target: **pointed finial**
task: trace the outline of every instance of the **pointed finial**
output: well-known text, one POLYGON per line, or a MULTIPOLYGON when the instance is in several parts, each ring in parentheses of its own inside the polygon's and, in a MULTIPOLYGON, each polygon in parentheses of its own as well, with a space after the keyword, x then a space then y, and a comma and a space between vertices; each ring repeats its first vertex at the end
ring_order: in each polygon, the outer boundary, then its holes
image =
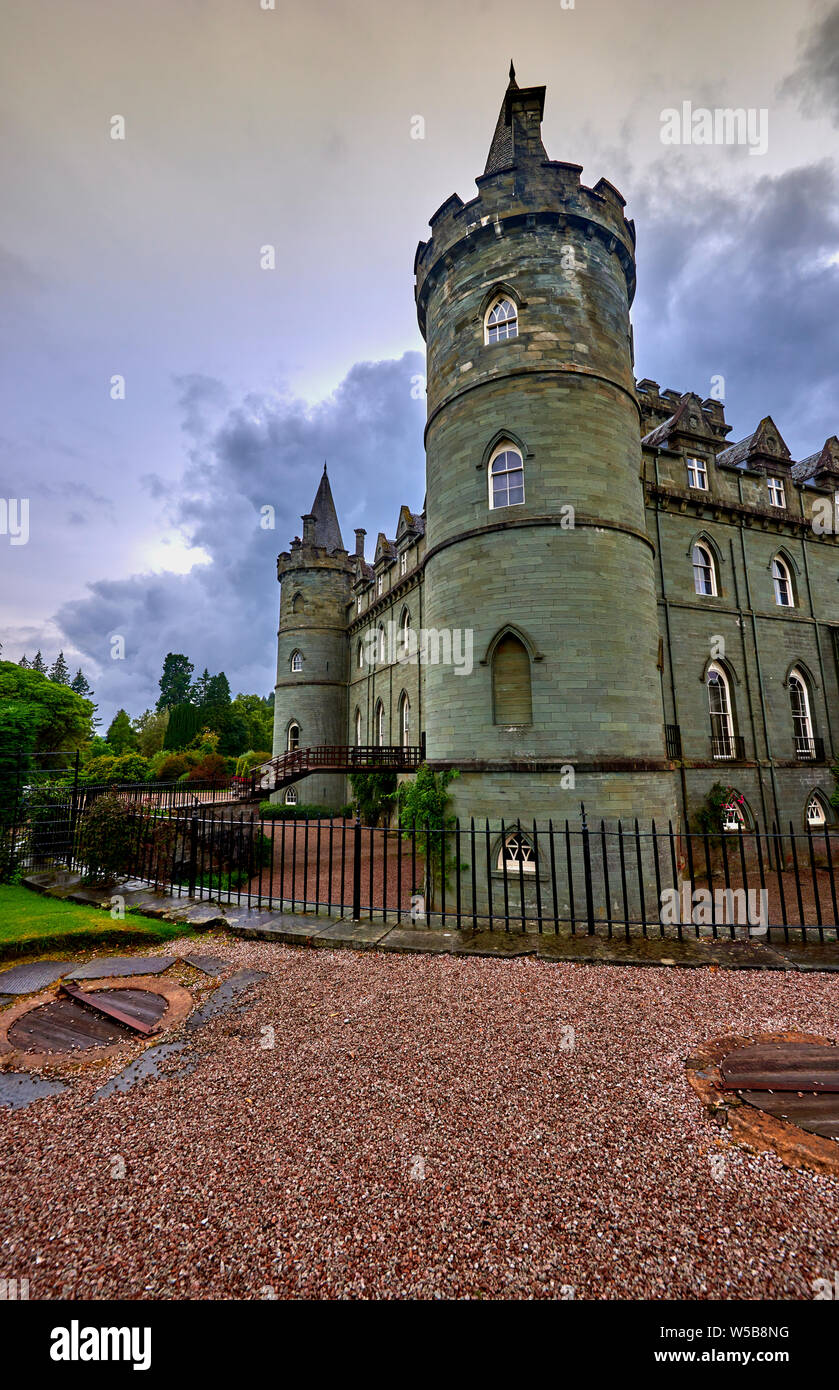
POLYGON ((513 61, 511 61, 509 72, 509 77, 511 82, 515 80, 515 70, 513 61))
POLYGON ((324 474, 328 473, 327 472, 327 462, 325 459, 324 464, 324 474))

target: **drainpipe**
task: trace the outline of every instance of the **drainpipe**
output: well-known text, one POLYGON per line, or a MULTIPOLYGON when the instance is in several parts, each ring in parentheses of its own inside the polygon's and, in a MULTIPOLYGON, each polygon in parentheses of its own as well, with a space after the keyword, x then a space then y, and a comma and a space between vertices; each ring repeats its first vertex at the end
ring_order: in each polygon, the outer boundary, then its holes
MULTIPOLYGON (((834 746, 833 733, 828 699, 822 648, 820 637, 818 621, 816 617, 808 562, 806 537, 802 536, 801 543, 804 570, 807 588, 810 613, 814 623, 814 627, 820 675, 822 686, 822 701, 825 713, 825 721, 832 762, 834 758, 834 746)), ((803 517, 803 489, 800 494, 800 504, 803 517)))
MULTIPOLYGON (((782 828, 779 807, 774 762, 768 728, 766 709, 766 696, 759 650, 757 626, 751 597, 742 513, 739 517, 739 527, 746 599, 751 620, 764 738, 769 765, 776 824, 780 832, 782 828)), ((745 652, 745 641, 742 624, 743 614, 738 601, 738 610, 741 621, 741 636, 743 641, 744 659, 744 667, 749 694, 750 714, 755 742, 755 752, 757 756, 757 743, 754 730, 754 719, 751 704, 751 696, 745 652)), ((758 779, 765 820, 768 829, 768 821, 763 783, 759 758, 758 761, 758 779)), ((742 488, 742 479, 738 474, 738 494, 741 505, 743 503, 742 488)), ((732 567, 734 562, 732 542, 732 567)))
MULTIPOLYGON (((660 509, 657 502, 655 510, 658 560, 662 599, 664 607, 667 652, 674 723, 681 729, 679 718, 672 650, 669 604, 665 584, 661 538, 660 509)), ((686 830, 689 826, 688 803, 686 776, 684 765, 684 749, 680 748, 679 770, 686 830)), ((654 465, 656 488, 660 486, 659 465, 660 447, 656 446, 654 465)))

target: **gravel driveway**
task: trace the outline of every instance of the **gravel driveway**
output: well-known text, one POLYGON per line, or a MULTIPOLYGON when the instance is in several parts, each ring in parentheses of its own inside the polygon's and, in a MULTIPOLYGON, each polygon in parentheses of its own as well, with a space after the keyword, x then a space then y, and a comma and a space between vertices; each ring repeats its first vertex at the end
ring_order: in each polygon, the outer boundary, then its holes
MULTIPOLYGON (((268 971, 245 1012, 223 1015, 188 1037, 197 1061, 190 1076, 161 1078, 92 1105, 89 1098, 106 1073, 74 1077, 73 1090, 15 1113, 0 1112, 0 1277, 30 1278, 30 1298, 658 1298, 812 1298, 811 1282, 839 1270, 839 1182, 733 1148, 706 1116, 684 1077, 683 1061, 698 1041, 724 1033, 789 1027, 837 1036, 839 978, 825 974, 638 968, 310 950, 222 940, 212 946, 233 963, 268 971)), ((178 941, 166 949, 186 956, 191 945, 178 941)))

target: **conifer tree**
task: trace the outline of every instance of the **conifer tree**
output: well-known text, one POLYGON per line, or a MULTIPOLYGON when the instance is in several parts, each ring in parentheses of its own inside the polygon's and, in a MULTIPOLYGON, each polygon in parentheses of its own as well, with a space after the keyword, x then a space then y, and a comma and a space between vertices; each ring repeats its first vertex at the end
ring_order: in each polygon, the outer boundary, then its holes
POLYGON ((49 671, 49 678, 55 682, 64 685, 70 685, 70 675, 62 649, 58 655, 49 671))
POLYGON ((43 659, 40 649, 36 652, 36 654, 31 664, 31 669, 36 672, 43 675, 47 676, 47 666, 43 659))

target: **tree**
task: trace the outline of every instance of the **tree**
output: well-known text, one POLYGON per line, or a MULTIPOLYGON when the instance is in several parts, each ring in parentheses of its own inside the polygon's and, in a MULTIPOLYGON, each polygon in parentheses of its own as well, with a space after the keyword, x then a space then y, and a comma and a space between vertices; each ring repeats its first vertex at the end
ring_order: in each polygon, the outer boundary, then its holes
POLYGON ((124 709, 119 709, 107 731, 106 740, 110 747, 118 756, 136 749, 137 745, 137 737, 131 726, 128 714, 124 709))
POLYGON ((65 686, 45 679, 42 674, 10 662, 0 662, 0 815, 4 798, 7 806, 17 784, 23 780, 33 754, 40 752, 73 751, 90 740, 93 705, 65 686))
POLYGON ((169 712, 169 718, 164 737, 163 747, 174 750, 179 750, 188 746, 192 741, 202 726, 203 718, 201 712, 192 703, 182 702, 174 706, 169 712))
POLYGON ((211 678, 208 669, 205 667, 200 677, 196 680, 191 689, 190 694, 190 701, 199 708, 203 708, 207 701, 207 691, 211 678))
POLYGON ((273 735, 273 703, 256 694, 237 694, 231 705, 231 715, 243 723, 246 730, 246 745, 249 750, 271 750, 273 735))
POLYGON ((218 674, 209 678, 206 685, 205 705, 210 708, 218 706, 229 706, 231 702, 231 693, 229 683, 223 671, 218 674))
POLYGON ((59 653, 48 673, 50 679, 55 682, 64 685, 70 686, 70 675, 62 649, 59 653))
POLYGON ((132 728, 137 738, 137 746, 141 754, 149 759, 163 748, 165 735, 170 719, 170 712, 166 710, 161 711, 147 710, 132 721, 132 728))
POLYGON ((36 672, 42 675, 47 675, 47 668, 42 656, 40 649, 39 648, 31 664, 31 669, 36 672))
POLYGON ((180 704, 189 702, 193 665, 185 655, 170 652, 166 655, 159 684, 161 693, 156 706, 157 710, 171 709, 180 704))
POLYGON ((93 696, 93 690, 90 686, 80 667, 70 684, 70 688, 80 695, 84 698, 89 699, 93 696))
POLYGON ((18 664, 20 668, 26 669, 30 669, 30 663, 25 653, 24 654, 18 664))

